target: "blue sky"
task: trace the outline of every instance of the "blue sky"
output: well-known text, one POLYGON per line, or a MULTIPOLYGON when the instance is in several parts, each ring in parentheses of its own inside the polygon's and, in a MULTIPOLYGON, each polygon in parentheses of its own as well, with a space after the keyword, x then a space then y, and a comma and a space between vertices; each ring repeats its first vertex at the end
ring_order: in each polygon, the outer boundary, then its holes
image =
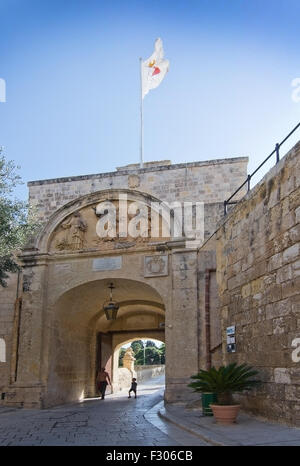
MULTIPOLYGON (((170 62, 170 70, 161 85, 144 98, 144 161, 168 159, 175 163, 231 157, 250 156, 249 171, 253 171, 274 147, 300 120, 300 103, 292 100, 291 81, 300 76, 300 42, 299 27, 300 5, 298 0, 118 0, 103 1, 99 0, 0 0, 1 33, 0 50, 0 78, 5 79, 7 88, 6 103, 0 103, 0 145, 5 146, 6 158, 15 160, 21 167, 20 173, 24 181, 113 171, 115 167, 139 161, 139 116, 140 94, 139 57, 147 58, 152 54, 155 38, 162 37, 166 57, 170 62)), ((28 193, 24 185, 17 193, 24 198, 28 193)), ((287 150, 299 137, 299 133, 288 145, 287 150)))

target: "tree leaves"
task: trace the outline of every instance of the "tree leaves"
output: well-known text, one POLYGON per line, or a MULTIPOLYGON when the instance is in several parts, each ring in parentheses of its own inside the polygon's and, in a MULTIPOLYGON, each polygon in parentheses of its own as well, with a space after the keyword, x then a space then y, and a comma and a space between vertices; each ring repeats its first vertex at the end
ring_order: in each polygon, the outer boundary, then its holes
MULTIPOLYGON (((152 346, 146 346, 145 349, 145 364, 147 365, 160 364, 161 362, 161 354, 160 349, 156 347, 154 343, 152 341, 152 346)), ((136 359, 136 364, 139 365, 143 365, 144 363, 144 349, 142 349, 135 355, 136 359)))
MULTIPOLYGON (((165 364, 165 345, 164 343, 159 347, 156 346, 154 341, 148 340, 145 343, 145 362, 144 359, 144 344, 142 340, 136 340, 131 343, 131 347, 134 353, 134 357, 136 358, 135 365, 144 365, 144 361, 146 365, 165 364)), ((119 367, 123 367, 123 358, 126 350, 121 347, 119 355, 119 367)))
POLYGON ((6 161, 0 150, 0 286, 6 286, 7 273, 15 273, 19 268, 15 257, 18 250, 25 246, 28 240, 37 230, 37 224, 35 220, 35 211, 26 203, 12 198, 11 195, 15 186, 22 183, 20 176, 14 172, 18 167, 11 161, 6 161))
POLYGON ((0 257, 0 284, 2 287, 6 287, 7 285, 6 279, 8 278, 8 272, 10 273, 14 273, 18 271, 19 267, 10 255, 6 257, 0 257))

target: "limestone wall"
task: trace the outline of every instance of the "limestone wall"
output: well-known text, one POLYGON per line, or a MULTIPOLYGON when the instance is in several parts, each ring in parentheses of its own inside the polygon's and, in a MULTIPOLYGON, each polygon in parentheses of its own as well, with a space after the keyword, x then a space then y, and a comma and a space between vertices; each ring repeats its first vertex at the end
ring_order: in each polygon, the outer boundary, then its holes
POLYGON ((150 380, 153 378, 161 376, 165 374, 165 365, 148 365, 140 366, 138 365, 134 367, 137 375, 137 381, 138 383, 142 383, 145 381, 150 380))
POLYGON ((157 377, 161 376, 165 374, 165 365, 138 365, 134 367, 134 375, 132 375, 131 371, 124 367, 119 367, 117 370, 117 381, 114 385, 114 391, 116 392, 123 389, 129 389, 131 385, 132 377, 136 377, 138 385, 157 377))
POLYGON ((2 397, 2 393, 4 393, 9 380, 12 360, 12 332, 14 321, 16 297, 17 297, 17 274, 11 274, 8 280, 8 286, 5 288, 1 288, 0 303, 0 335, 1 343, 0 366, 0 404, 3 402, 2 397))
POLYGON ((201 201, 209 203, 221 203, 234 192, 237 187, 244 181, 247 175, 247 166, 248 158, 242 157, 191 163, 156 166, 135 170, 123 168, 115 172, 38 181, 28 182, 30 202, 38 209, 40 218, 44 222, 59 208, 78 197, 98 191, 109 189, 133 189, 145 193, 150 194, 163 201, 201 201))
POLYGON ((119 367, 116 372, 117 378, 116 382, 114 384, 114 392, 120 391, 123 389, 129 389, 131 385, 132 378, 132 374, 129 370, 129 369, 123 367, 119 367))
POLYGON ((259 388, 241 397, 244 407, 257 414, 296 425, 300 425, 300 362, 292 360, 293 344, 300 334, 300 144, 299 142, 265 177, 228 216, 225 222, 217 232, 217 275, 220 297, 220 309, 223 333, 223 361, 227 363, 235 361, 239 363, 247 363, 256 367, 263 382, 259 388), (226 327, 236 325, 236 353, 226 353, 226 327))
MULTIPOLYGON (((66 317, 65 327, 54 316, 58 309, 56 300, 66 291, 93 280, 123 277, 146 281, 161 295, 166 306, 166 337, 170 343, 166 351, 170 356, 167 378, 170 389, 166 391, 166 400, 185 398, 182 387, 186 387, 190 376, 198 369, 197 330, 196 320, 197 310, 197 267, 196 252, 180 251, 180 246, 178 251, 174 250, 170 259, 168 277, 144 276, 144 257, 122 249, 123 269, 102 272, 93 270, 93 259, 101 256, 103 252, 100 248, 98 252, 81 251, 78 257, 74 251, 60 251, 56 258, 53 253, 40 258, 40 251, 28 250, 23 273, 24 283, 22 296, 22 308, 18 323, 15 319, 16 284, 17 276, 12 276, 7 289, 0 288, 0 338, 5 340, 7 358, 5 363, 0 361, 0 390, 6 392, 6 403, 24 402, 27 407, 41 407, 41 398, 48 399, 47 403, 52 404, 80 397, 83 385, 86 394, 93 394, 93 363, 84 359, 95 350, 95 338, 91 344, 86 321, 74 331, 73 337, 78 337, 79 345, 75 343, 66 317), (184 333, 188 341, 181 349, 175 344, 184 333), (59 383, 55 378, 55 371, 48 377, 48 366, 55 369, 60 376, 59 383), (176 356, 187 361, 183 366, 178 365, 176 356), (65 331, 65 340, 61 335, 65 331), (14 374, 19 374, 16 381, 14 374)), ((141 169, 133 167, 122 167, 116 172, 33 182, 29 183, 29 201, 37 207, 41 224, 46 223, 57 210, 79 197, 104 190, 123 189, 149 194, 160 200, 201 201, 205 202, 205 231, 206 237, 214 230, 218 219, 222 216, 222 203, 246 177, 247 158, 237 158, 173 165, 153 164, 141 169)), ((87 315, 72 305, 66 303, 65 308, 79 315, 87 315)), ((142 253, 155 252, 154 245, 142 253)), ((69 208, 65 207, 61 214, 63 218, 69 208)), ((100 301, 95 301, 93 311, 95 316, 96 302, 100 307, 100 301)), ((149 316, 144 314, 144 325, 149 316)), ((45 236, 45 244, 48 240, 48 232, 45 236)))

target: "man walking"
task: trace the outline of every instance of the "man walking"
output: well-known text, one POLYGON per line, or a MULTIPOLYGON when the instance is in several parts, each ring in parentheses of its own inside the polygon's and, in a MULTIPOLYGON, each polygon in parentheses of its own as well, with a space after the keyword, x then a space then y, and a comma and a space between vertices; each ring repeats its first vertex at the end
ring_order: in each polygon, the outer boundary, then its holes
POLYGON ((101 369, 98 374, 96 379, 98 390, 100 391, 101 395, 101 399, 105 399, 105 393, 108 382, 111 386, 111 381, 109 375, 105 370, 105 368, 101 368, 101 369))

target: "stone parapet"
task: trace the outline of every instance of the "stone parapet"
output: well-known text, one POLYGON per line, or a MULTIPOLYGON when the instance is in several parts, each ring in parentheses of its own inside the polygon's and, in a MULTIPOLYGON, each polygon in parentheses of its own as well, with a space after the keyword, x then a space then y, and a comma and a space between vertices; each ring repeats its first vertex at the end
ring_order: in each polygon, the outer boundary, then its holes
POLYGON ((207 203, 221 203, 246 179, 248 158, 243 157, 179 164, 155 166, 135 170, 129 169, 106 173, 33 181, 28 183, 30 203, 36 208, 40 219, 44 224, 54 212, 71 201, 85 195, 108 189, 134 189, 153 196, 160 201, 201 201, 207 203))

